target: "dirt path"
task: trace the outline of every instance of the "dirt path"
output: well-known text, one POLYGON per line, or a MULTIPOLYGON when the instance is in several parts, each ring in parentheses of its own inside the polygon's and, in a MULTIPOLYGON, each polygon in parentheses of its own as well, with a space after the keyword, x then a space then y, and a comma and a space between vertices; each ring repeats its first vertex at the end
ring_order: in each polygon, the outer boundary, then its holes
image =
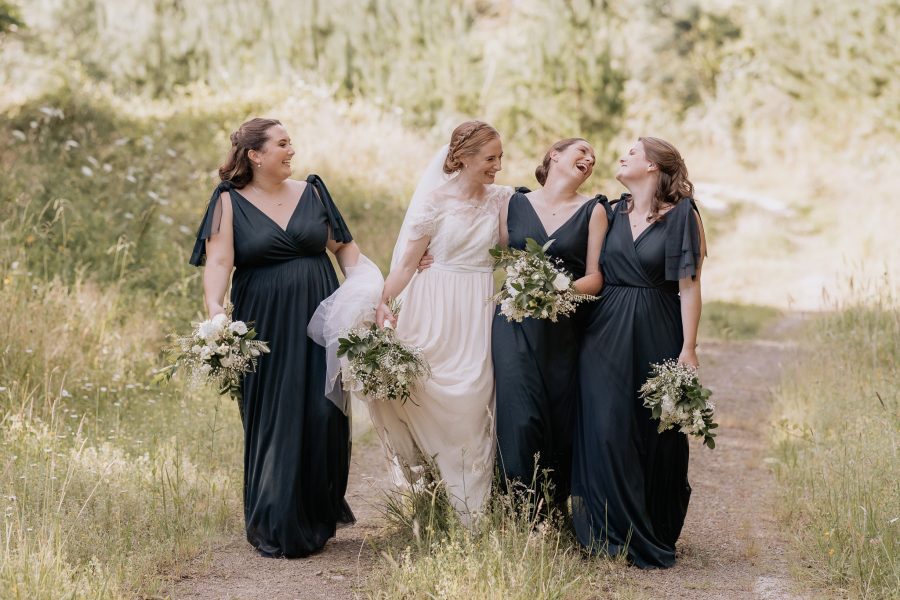
POLYGON ((347 497, 357 519, 356 525, 339 529, 335 539, 330 540, 322 552, 302 560, 281 560, 260 557, 242 535, 226 541, 209 556, 197 560, 190 570, 190 575, 177 582, 170 591, 171 598, 181 600, 344 600, 354 597, 354 591, 371 568, 376 557, 367 539, 379 534, 381 519, 378 509, 383 490, 388 488, 388 472, 377 438, 369 431, 354 441, 347 497))
POLYGON ((784 362, 797 347, 784 340, 784 331, 792 329, 797 318, 789 318, 776 325, 764 339, 745 342, 707 342, 699 349, 704 383, 710 388, 717 403, 717 420, 720 424, 716 448, 712 451, 692 441, 689 475, 693 490, 688 515, 678 547, 678 564, 670 570, 643 572, 629 569, 629 581, 650 598, 735 599, 777 600, 808 597, 796 591, 788 571, 786 541, 775 519, 774 478, 765 463, 772 391, 778 383, 784 362))
MULTIPOLYGON (((717 448, 712 451, 692 443, 690 472, 693 494, 679 549, 679 563, 667 571, 626 570, 629 583, 647 598, 738 599, 776 600, 808 597, 796 592, 788 573, 785 541, 774 518, 773 478, 765 463, 771 393, 781 373, 782 363, 794 349, 784 338, 782 330, 792 325, 788 320, 772 330, 770 338, 747 342, 708 342, 700 350, 705 384, 714 391, 720 425, 717 448)), ((178 600, 261 599, 352 599, 376 558, 366 539, 379 535, 381 518, 376 508, 388 477, 376 441, 370 433, 355 442, 350 478, 349 501, 360 521, 354 526, 340 530, 324 551, 306 560, 273 560, 259 557, 240 536, 233 538, 190 567, 191 575, 175 583, 170 596, 178 600)))

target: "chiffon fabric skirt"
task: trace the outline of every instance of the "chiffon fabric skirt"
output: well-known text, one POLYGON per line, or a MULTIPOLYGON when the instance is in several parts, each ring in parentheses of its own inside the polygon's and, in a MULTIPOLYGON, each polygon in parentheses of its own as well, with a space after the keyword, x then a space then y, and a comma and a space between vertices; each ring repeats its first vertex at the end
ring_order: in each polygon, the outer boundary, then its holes
POLYGON ((306 336, 306 325, 320 301, 337 287, 337 280, 328 257, 323 254, 254 268, 240 269, 235 273, 232 289, 235 319, 253 321, 259 338, 269 342, 271 353, 260 357, 257 371, 246 375, 243 382, 244 468, 244 512, 248 542, 260 550, 276 556, 303 557, 318 551, 334 535, 338 525, 352 523, 354 517, 344 498, 348 480, 351 446, 349 418, 325 397, 325 351, 306 336))
POLYGON ((421 348, 432 370, 432 376, 418 386, 411 399, 404 404, 383 402, 369 404, 373 422, 391 459, 405 483, 413 483, 427 464, 433 464, 447 489, 451 503, 467 525, 482 509, 491 487, 494 455, 494 389, 490 335, 494 304, 489 299, 493 291, 492 269, 483 267, 447 266, 436 264, 429 269, 415 276, 402 297, 402 308, 399 315, 397 333, 401 341, 421 348))

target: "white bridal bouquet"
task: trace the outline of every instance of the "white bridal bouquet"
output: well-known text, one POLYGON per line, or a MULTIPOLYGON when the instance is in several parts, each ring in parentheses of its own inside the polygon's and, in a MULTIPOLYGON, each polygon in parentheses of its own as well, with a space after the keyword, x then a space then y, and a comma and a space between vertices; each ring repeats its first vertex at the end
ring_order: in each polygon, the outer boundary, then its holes
POLYGON ((577 293, 570 276, 558 266, 558 260, 547 255, 546 251, 554 240, 550 240, 542 246, 532 238, 526 238, 526 250, 496 246, 489 251, 494 261, 494 268, 505 268, 506 277, 501 289, 492 299, 500 304, 500 312, 510 321, 521 322, 524 318, 547 319, 555 323, 560 316, 565 316, 573 313, 579 303, 595 300, 595 296, 577 293))
POLYGON ((237 400, 241 400, 241 389, 240 385, 243 374, 255 370, 258 356, 270 352, 266 342, 254 339, 258 333, 244 321, 233 321, 228 315, 219 313, 210 319, 195 324, 191 336, 173 336, 175 343, 169 350, 170 364, 158 371, 155 380, 164 381, 170 380, 179 369, 188 368, 191 383, 197 384, 201 382, 214 384, 220 394, 229 394, 237 400))
MULTIPOLYGON (((404 402, 411 398, 411 391, 420 379, 430 376, 431 370, 420 349, 399 342, 390 323, 386 321, 383 328, 379 329, 375 324, 356 327, 346 332, 345 336, 338 339, 337 357, 342 358, 342 371, 344 387, 353 391, 359 391, 369 399, 377 401, 397 401, 404 402)), ((391 300, 391 310, 394 315, 399 315, 400 304, 391 300)))
POLYGON ((715 405, 710 401, 711 391, 701 385, 696 368, 689 365, 681 364, 674 360, 668 360, 660 364, 651 364, 652 374, 640 389, 640 397, 644 400, 643 405, 651 409, 653 418, 660 421, 657 431, 661 432, 678 426, 682 432, 703 438, 705 444, 711 449, 715 447, 715 434, 712 430, 719 426, 713 421, 715 405))

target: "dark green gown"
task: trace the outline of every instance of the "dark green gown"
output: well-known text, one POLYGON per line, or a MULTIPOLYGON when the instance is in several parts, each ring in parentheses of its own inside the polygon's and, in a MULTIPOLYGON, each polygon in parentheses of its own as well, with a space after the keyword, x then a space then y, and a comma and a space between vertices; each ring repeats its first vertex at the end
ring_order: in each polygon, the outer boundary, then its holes
POLYGON ((638 390, 650 374, 650 364, 678 358, 683 342, 678 279, 695 276, 700 257, 700 239, 693 201, 687 197, 633 241, 624 200, 611 209, 611 220, 600 261, 605 282, 601 298, 586 321, 579 359, 580 396, 573 454, 572 505, 574 525, 579 542, 592 551, 615 555, 626 551, 628 559, 640 568, 664 568, 675 564, 675 544, 683 525, 691 490, 687 479, 688 445, 685 434, 672 430, 657 434, 656 424, 638 396, 638 390))
MULTIPOLYGON (((516 481, 531 489, 534 483, 538 499, 543 497, 545 483, 552 484, 551 503, 559 508, 564 506, 569 496, 571 466, 573 425, 578 389, 577 366, 579 329, 576 316, 560 318, 555 324, 547 320, 527 318, 520 323, 510 322, 497 309, 492 326, 492 354, 496 384, 497 462, 503 488, 516 481)), ((554 238, 546 253, 560 259, 562 267, 576 279, 584 276, 589 224, 598 197, 587 201, 564 223, 549 236, 527 197, 521 191, 510 198, 507 221, 510 247, 524 249, 527 237, 543 244, 554 238)))
POLYGON ((205 262, 205 240, 218 231, 221 218, 220 193, 229 190, 233 208, 234 264, 231 292, 235 320, 254 321, 259 339, 269 342, 271 353, 260 357, 257 371, 244 377, 242 416, 245 437, 244 506, 247 539, 254 547, 272 556, 304 557, 322 548, 335 533, 337 524, 355 520, 344 498, 349 471, 350 435, 349 419, 325 396, 325 350, 306 336, 307 325, 318 304, 337 289, 338 279, 325 250, 330 233, 336 241, 348 242, 353 239, 322 181, 313 174, 284 230, 226 181, 216 187, 199 231, 191 263, 198 266, 205 262))

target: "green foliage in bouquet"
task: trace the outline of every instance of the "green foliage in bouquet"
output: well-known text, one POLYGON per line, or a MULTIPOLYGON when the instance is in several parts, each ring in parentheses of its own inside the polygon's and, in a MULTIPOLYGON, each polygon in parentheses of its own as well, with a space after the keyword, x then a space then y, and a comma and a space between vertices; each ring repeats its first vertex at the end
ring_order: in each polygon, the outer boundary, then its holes
POLYGON ((527 317, 550 320, 555 323, 560 316, 565 316, 573 313, 579 303, 596 300, 595 296, 578 293, 573 284, 572 277, 558 266, 558 259, 548 256, 546 251, 555 240, 551 239, 543 245, 531 238, 526 238, 526 246, 524 250, 497 245, 489 250, 495 268, 503 268, 506 272, 506 277, 501 290, 490 299, 500 304, 500 312, 510 321, 520 322, 527 317))
POLYGON ((703 438, 704 444, 711 449, 715 447, 715 434, 712 430, 719 426, 713 421, 715 405, 710 400, 712 392, 700 383, 697 371, 694 367, 679 363, 674 360, 668 360, 660 364, 651 365, 652 374, 640 389, 639 394, 644 401, 643 405, 651 409, 651 417, 660 421, 658 428, 659 433, 677 426, 684 433, 703 438))
MULTIPOLYGON (((382 329, 374 323, 367 326, 362 326, 349 330, 346 336, 338 339, 337 357, 347 360, 342 366, 345 389, 359 391, 371 400, 405 402, 410 399, 412 391, 419 380, 431 374, 430 366, 425 359, 421 349, 397 341, 394 329, 387 322, 382 329)), ((395 317, 400 311, 400 301, 390 300, 390 308, 395 317)))
POLYGON ((192 384, 212 383, 220 395, 228 394, 240 404, 242 399, 241 381, 244 374, 256 370, 258 356, 270 352, 267 342, 255 339, 257 335, 256 330, 242 321, 232 321, 228 315, 220 314, 211 319, 195 324, 192 335, 188 336, 173 335, 174 344, 166 351, 169 357, 169 364, 155 372, 154 383, 168 382, 178 371, 187 368, 192 384))

